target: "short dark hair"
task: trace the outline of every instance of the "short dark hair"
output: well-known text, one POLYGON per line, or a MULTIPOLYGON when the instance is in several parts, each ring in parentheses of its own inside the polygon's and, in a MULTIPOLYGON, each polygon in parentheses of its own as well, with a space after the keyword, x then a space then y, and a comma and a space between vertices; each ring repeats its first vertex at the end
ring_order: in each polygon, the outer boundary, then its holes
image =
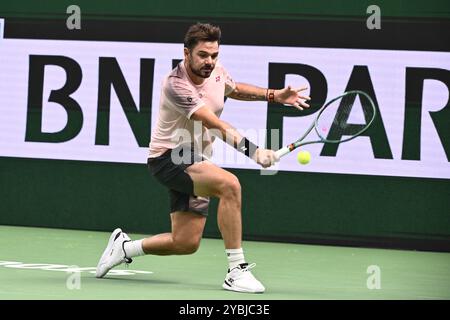
POLYGON ((216 41, 220 44, 221 31, 219 27, 206 23, 197 23, 190 26, 184 38, 184 47, 185 47, 191 50, 201 41, 205 41, 212 42, 216 41))

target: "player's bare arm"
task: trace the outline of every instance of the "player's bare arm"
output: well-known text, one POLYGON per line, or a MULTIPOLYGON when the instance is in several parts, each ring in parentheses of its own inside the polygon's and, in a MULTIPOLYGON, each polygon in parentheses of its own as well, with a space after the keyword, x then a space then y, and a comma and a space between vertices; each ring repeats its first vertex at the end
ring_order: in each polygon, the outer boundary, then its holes
POLYGON ((195 111, 191 117, 193 120, 202 122, 202 125, 209 129, 215 129, 220 131, 221 135, 221 139, 225 141, 225 137, 230 145, 237 145, 243 138, 236 129, 226 122, 220 119, 207 107, 202 107, 195 111))
MULTIPOLYGON (((221 132, 220 138, 224 141, 230 145, 235 148, 241 144, 243 140, 246 140, 235 128, 226 122, 221 120, 207 107, 203 106, 193 113, 191 119, 202 122, 202 125, 209 129, 215 129, 221 132)), ((275 163, 276 159, 275 152, 272 150, 267 149, 257 148, 254 153, 248 156, 260 165, 265 168, 269 167, 275 163)))
POLYGON ((236 83, 236 87, 228 96, 228 97, 239 100, 250 101, 263 101, 267 99, 266 96, 267 89, 262 88, 255 86, 243 83, 236 83))
POLYGON ((271 90, 273 93, 273 102, 294 106, 296 109, 302 110, 310 106, 305 102, 311 99, 309 96, 303 95, 303 91, 307 90, 307 87, 295 88, 289 86, 285 88, 277 90, 263 88, 248 84, 242 83, 236 83, 236 87, 228 96, 228 97, 239 100, 250 101, 264 101, 271 100, 270 96, 271 90))

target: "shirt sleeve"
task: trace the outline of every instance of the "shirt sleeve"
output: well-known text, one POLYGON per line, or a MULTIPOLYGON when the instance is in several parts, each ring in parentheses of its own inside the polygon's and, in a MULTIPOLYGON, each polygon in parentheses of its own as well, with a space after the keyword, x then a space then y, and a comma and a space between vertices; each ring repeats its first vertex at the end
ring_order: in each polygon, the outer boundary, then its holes
POLYGON ((205 105, 195 90, 186 84, 181 81, 177 81, 177 79, 170 79, 164 89, 164 92, 167 98, 175 108, 179 112, 184 115, 189 119, 196 110, 205 105))
POLYGON ((228 96, 231 92, 235 90, 236 86, 236 84, 230 75, 224 67, 223 70, 223 74, 225 81, 225 96, 228 96))

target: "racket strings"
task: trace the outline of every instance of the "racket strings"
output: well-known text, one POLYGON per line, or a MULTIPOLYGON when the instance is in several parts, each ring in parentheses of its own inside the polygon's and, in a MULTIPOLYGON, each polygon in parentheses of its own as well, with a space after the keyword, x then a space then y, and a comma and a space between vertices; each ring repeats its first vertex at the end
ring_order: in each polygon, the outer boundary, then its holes
POLYGON ((341 133, 347 129, 348 125, 348 119, 354 103, 356 97, 355 94, 349 94, 351 95, 346 95, 342 98, 337 111, 335 124, 338 126, 337 130, 341 133))
POLYGON ((358 93, 356 92, 344 94, 341 98, 336 100, 325 108, 319 116, 316 123, 316 130, 319 136, 323 139, 332 142, 337 142, 347 140, 345 137, 360 135, 365 130, 372 120, 374 116, 374 109, 368 98, 362 95, 359 95, 361 105, 365 123, 363 124, 359 124, 349 123, 349 118, 355 103, 358 93))

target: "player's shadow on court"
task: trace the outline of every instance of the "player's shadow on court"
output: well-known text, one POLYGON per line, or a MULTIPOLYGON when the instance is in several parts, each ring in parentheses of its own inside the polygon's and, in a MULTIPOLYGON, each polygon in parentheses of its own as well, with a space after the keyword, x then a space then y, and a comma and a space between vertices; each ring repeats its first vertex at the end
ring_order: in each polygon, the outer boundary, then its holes
POLYGON ((178 281, 162 279, 137 278, 125 278, 124 276, 120 277, 115 277, 111 276, 111 277, 100 279, 94 277, 90 279, 92 279, 101 282, 110 280, 117 281, 121 281, 131 283, 138 283, 157 284, 174 285, 178 286, 188 287, 193 290, 204 290, 223 291, 220 284, 216 283, 212 284, 208 283, 197 283, 186 281, 178 281))
POLYGON ((99 279, 94 276, 92 277, 86 277, 82 280, 84 281, 88 279, 95 281, 101 282, 114 281, 119 281, 131 283, 139 283, 160 284, 179 284, 181 283, 176 281, 170 280, 161 279, 135 278, 125 278, 124 276, 118 277, 111 276, 111 277, 99 279))

